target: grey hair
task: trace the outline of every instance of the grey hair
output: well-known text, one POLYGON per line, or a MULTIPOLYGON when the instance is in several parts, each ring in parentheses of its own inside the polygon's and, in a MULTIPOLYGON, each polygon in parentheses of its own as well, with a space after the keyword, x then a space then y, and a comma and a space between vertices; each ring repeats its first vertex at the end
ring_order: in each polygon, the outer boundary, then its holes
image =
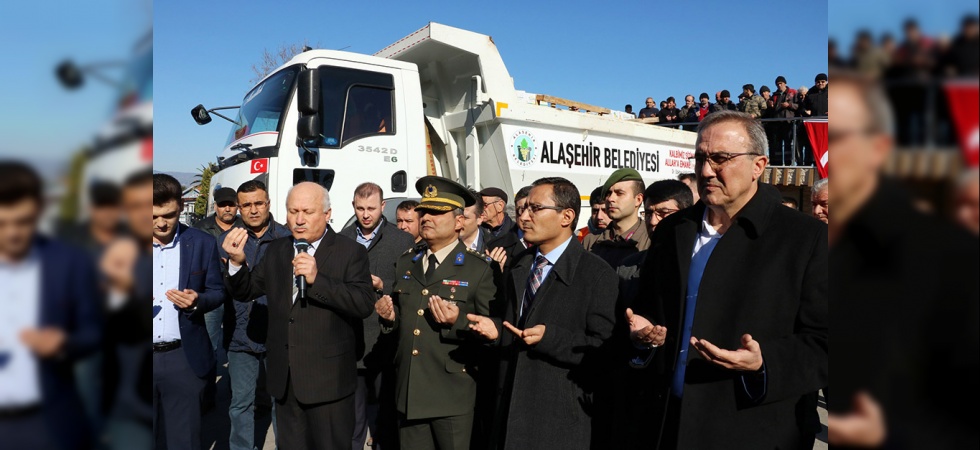
POLYGON ((317 183, 311 182, 302 182, 292 186, 287 192, 287 201, 293 190, 295 188, 300 185, 308 183, 315 185, 321 189, 322 196, 323 202, 323 211, 325 212, 330 210, 331 206, 330 201, 329 192, 327 188, 317 183))
POLYGON ((860 93, 860 98, 867 110, 870 126, 873 131, 893 137, 895 132, 894 115, 889 101, 884 90, 879 82, 848 70, 835 70, 830 75, 835 78, 835 86, 842 82, 854 85, 860 93))
POLYGON ((452 210, 454 217, 462 216, 464 213, 464 209, 460 208, 456 208, 452 210))
POLYGON ((829 188, 829 177, 827 178, 823 178, 814 182, 812 187, 811 198, 815 198, 821 192, 829 188))
POLYGON ((749 152, 760 155, 767 155, 767 151, 769 146, 765 131, 760 123, 750 115, 742 112, 727 110, 723 110, 706 115, 700 123, 697 130, 698 136, 698 142, 700 142, 701 136, 708 128, 719 123, 730 122, 734 122, 743 126, 747 133, 750 140, 749 152))
POLYGON ((800 88, 798 88, 798 92, 800 92, 807 93, 809 89, 808 87, 804 86, 800 86, 800 88))

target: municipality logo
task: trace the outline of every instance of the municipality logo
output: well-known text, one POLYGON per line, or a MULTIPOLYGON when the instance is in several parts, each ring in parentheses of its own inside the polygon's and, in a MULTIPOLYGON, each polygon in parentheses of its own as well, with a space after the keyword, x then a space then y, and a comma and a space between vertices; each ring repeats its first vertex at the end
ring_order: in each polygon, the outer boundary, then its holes
POLYGON ((517 164, 523 167, 527 167, 534 163, 535 159, 536 142, 532 134, 526 130, 519 130, 514 135, 512 143, 511 156, 517 164))

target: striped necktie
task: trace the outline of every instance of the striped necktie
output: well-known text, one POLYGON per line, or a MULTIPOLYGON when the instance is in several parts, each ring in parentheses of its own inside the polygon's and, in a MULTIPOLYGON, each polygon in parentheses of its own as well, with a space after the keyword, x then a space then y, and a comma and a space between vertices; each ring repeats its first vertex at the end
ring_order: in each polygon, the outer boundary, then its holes
POLYGON ((539 254, 535 259, 534 263, 534 267, 530 274, 527 284, 523 299, 520 319, 518 323, 518 328, 524 328, 531 305, 537 292, 544 280, 544 268, 550 263, 544 256, 539 254))

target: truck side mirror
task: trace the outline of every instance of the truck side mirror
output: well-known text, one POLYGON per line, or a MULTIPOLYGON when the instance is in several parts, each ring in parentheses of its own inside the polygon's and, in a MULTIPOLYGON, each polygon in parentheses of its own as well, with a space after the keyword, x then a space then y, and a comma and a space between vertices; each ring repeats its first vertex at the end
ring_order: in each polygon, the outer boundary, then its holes
POLYGON ((69 60, 66 60, 57 66, 56 71, 56 75, 63 86, 70 89, 74 89, 78 88, 83 84, 84 78, 82 74, 82 70, 73 62, 69 60))
POLYGON ((191 109, 192 116, 197 124, 204 125, 211 122, 212 120, 209 113, 203 105, 200 104, 195 107, 191 109))
POLYGON ((299 72, 298 91, 298 108, 301 115, 312 115, 319 113, 320 89, 320 81, 318 73, 318 69, 306 69, 299 72))
POLYGON ((321 127, 319 114, 320 90, 320 81, 318 69, 306 69, 299 72, 297 92, 297 104, 299 112, 299 119, 297 123, 297 131, 298 139, 302 141, 315 141, 319 140, 321 127))

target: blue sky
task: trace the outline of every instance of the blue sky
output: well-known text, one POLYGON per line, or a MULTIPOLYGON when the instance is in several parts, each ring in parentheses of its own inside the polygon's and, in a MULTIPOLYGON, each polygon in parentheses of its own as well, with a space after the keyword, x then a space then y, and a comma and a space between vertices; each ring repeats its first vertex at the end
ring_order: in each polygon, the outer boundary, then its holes
POLYGON ((938 36, 944 34, 954 37, 959 29, 961 20, 964 14, 971 13, 977 15, 980 8, 976 0, 932 0, 927 2, 920 0, 875 0, 869 1, 831 0, 829 4, 828 21, 828 36, 837 40, 839 51, 848 56, 856 32, 863 28, 870 30, 877 41, 883 32, 890 32, 900 42, 902 38, 901 26, 906 18, 913 17, 917 19, 922 30, 927 36, 938 36))
POLYGON ((619 2, 569 1, 561 3, 500 1, 481 3, 454 1, 408 2, 339 2, 282 0, 277 2, 159 1, 154 5, 154 97, 155 169, 167 171, 193 171, 216 157, 231 125, 219 118, 207 126, 196 126, 188 111, 200 102, 209 107, 238 104, 250 86, 252 64, 258 62, 263 51, 307 40, 326 48, 371 54, 433 21, 492 36, 518 89, 619 109, 629 102, 638 111, 647 95, 659 100, 727 89, 735 96, 745 82, 773 87, 776 75, 785 75, 791 86, 812 85, 815 74, 826 71, 827 11, 825 1, 790 7, 783 1, 641 1, 619 2), (784 14, 783 31, 762 19, 764 14, 784 14))
MULTIPOLYGON (((82 2, 5 2, 0 17, 0 51, 6 63, 0 74, 0 103, 3 107, 3 118, 0 122, 0 156, 17 156, 40 162, 65 161, 68 155, 91 141, 96 131, 109 117, 116 92, 108 85, 89 78, 78 91, 66 91, 57 81, 54 71, 56 65, 68 57, 80 63, 126 59, 138 39, 147 32, 152 23, 152 3, 148 1, 93 0, 82 2)), ((104 72, 115 79, 121 78, 122 71, 115 69, 104 72)))

